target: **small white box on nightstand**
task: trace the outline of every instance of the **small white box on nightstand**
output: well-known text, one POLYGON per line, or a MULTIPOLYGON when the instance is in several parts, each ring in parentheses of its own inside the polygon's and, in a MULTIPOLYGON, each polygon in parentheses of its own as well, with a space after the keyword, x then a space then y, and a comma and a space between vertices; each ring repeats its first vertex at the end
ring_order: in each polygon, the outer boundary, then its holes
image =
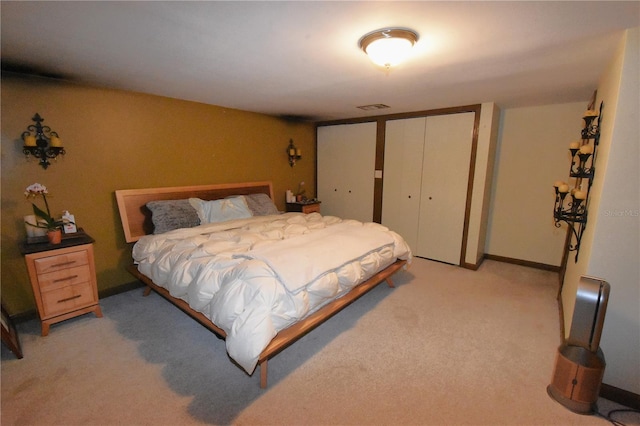
POLYGON ((77 227, 75 223, 75 217, 67 211, 65 211, 62 216, 63 222, 63 229, 65 234, 76 233, 77 231, 77 227))

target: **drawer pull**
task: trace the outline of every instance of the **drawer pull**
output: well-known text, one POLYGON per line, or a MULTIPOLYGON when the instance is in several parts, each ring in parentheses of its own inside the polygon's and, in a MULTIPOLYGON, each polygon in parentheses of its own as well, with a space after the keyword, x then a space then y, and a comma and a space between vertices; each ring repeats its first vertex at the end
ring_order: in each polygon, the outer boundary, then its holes
POLYGON ((54 280, 52 281, 55 283, 71 280, 78 278, 78 275, 72 275, 67 277, 54 280))
POLYGON ((57 303, 62 303, 78 298, 82 297, 81 296, 80 294, 67 298, 63 299, 57 301, 57 303))
POLYGON ((66 261, 68 262, 64 262, 56 264, 51 265, 52 268, 65 266, 74 264, 77 261, 66 261))

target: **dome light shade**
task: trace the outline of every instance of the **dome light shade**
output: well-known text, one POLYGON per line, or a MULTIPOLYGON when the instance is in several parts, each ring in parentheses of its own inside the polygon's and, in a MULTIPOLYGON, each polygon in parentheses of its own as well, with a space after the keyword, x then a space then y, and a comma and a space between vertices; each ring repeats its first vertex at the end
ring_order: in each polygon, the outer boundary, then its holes
POLYGON ((367 34, 360 39, 359 44, 360 48, 367 54, 374 63, 387 69, 400 63, 408 57, 411 49, 418 39, 418 34, 412 30, 401 28, 388 28, 377 30, 367 34))

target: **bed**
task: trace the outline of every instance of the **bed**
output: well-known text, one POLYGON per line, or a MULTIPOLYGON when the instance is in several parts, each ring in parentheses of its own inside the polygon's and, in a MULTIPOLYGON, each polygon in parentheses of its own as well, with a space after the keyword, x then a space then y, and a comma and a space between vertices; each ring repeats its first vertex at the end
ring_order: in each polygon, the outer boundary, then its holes
POLYGON ((225 340, 229 357, 250 375, 259 367, 261 388, 267 388, 268 360, 383 281, 394 288, 391 276, 411 261, 411 250, 399 235, 378 224, 346 220, 317 213, 277 213, 273 200, 272 182, 244 183, 119 190, 115 193, 126 242, 132 244, 133 263, 126 270, 146 285, 145 296, 153 290, 225 340))

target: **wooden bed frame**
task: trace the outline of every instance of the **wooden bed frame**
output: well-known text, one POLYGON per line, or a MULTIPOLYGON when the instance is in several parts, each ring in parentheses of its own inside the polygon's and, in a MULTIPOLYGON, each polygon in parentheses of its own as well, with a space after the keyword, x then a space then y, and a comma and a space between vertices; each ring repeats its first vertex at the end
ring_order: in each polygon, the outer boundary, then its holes
MULTIPOLYGON (((135 242, 144 235, 152 233, 151 212, 145 207, 148 201, 180 199, 196 197, 206 200, 214 200, 233 195, 245 195, 263 192, 273 198, 272 182, 253 182, 247 183, 140 189, 118 190, 115 194, 127 243, 135 242)), ((391 276, 406 264, 405 260, 398 259, 392 264, 357 286, 343 296, 329 303, 317 311, 300 321, 279 332, 259 356, 258 363, 260 370, 260 388, 267 388, 267 371, 268 360, 343 309, 383 281, 386 281, 389 287, 394 287, 391 276)), ((152 289, 175 305, 210 330, 222 338, 226 338, 226 333, 201 313, 194 310, 183 300, 174 297, 165 289, 155 284, 150 278, 139 272, 135 265, 131 264, 126 269, 147 286, 143 295, 148 295, 152 289)))

